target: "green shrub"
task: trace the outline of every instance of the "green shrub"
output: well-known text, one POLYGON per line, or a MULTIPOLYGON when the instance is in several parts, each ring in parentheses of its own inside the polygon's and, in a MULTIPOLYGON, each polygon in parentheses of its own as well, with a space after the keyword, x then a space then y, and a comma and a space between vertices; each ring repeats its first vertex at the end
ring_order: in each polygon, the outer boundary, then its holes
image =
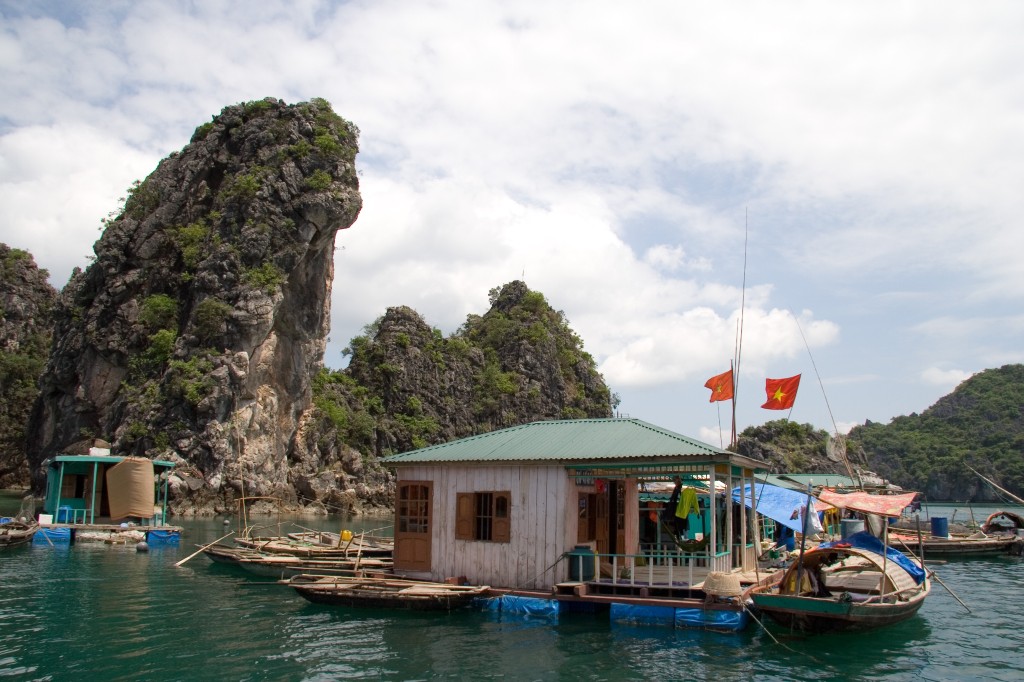
POLYGON ((211 238, 211 230, 202 219, 188 225, 171 228, 170 233, 171 237, 181 254, 184 267, 189 271, 194 271, 205 257, 211 238))
POLYGON ((147 361, 156 366, 162 366, 169 360, 173 352, 175 343, 177 338, 175 331, 168 329, 163 329, 150 336, 150 346, 145 350, 144 355, 147 361))
POLYGON ((161 330, 175 328, 177 324, 178 305, 176 300, 165 294, 155 294, 145 298, 140 307, 140 321, 151 329, 161 330))
POLYGON ((324 170, 318 169, 311 174, 306 180, 306 185, 311 189, 315 191, 323 191, 329 188, 333 181, 331 175, 324 170))
POLYGON ((202 340, 211 340, 223 333, 225 323, 233 311, 233 307, 213 297, 209 297, 200 302, 195 309, 195 333, 202 340))
POLYGON ((144 181, 136 180, 129 189, 127 198, 124 205, 124 214, 139 221, 157 208, 160 200, 159 193, 148 180, 144 181))
POLYGON ((183 399, 193 406, 198 405, 201 400, 208 395, 215 383, 208 375, 213 368, 213 364, 209 359, 202 357, 193 357, 186 361, 175 360, 170 362, 169 371, 169 392, 173 395, 183 399))
POLYGON ((272 263, 266 262, 257 267, 248 269, 243 273, 243 281, 249 286, 261 289, 268 294, 272 294, 284 283, 285 279, 283 271, 272 263))

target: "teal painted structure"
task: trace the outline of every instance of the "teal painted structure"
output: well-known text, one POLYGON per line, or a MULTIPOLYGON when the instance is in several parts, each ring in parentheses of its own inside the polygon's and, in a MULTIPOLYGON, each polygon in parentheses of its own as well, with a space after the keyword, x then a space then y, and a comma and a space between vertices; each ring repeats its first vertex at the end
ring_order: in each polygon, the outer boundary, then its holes
MULTIPOLYGON (((107 470, 125 459, 125 457, 105 455, 59 455, 46 462, 47 478, 43 512, 53 515, 56 523, 95 524, 97 516, 102 516, 104 486, 97 485, 97 481, 102 481, 107 470)), ((168 477, 160 475, 172 470, 176 464, 167 461, 153 460, 155 476, 155 502, 161 509, 160 513, 151 520, 156 525, 165 525, 167 516, 168 477)))

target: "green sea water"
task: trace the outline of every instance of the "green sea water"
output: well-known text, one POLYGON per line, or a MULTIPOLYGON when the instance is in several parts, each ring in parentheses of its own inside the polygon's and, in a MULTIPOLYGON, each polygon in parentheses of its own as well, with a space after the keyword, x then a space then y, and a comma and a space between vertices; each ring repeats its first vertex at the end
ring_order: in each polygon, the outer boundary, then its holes
MULTIPOLYGON (((448 614, 416 614, 311 605, 288 588, 212 563, 201 554, 178 568, 173 564, 232 529, 220 519, 176 520, 186 528, 182 545, 137 552, 135 548, 85 544, 66 546, 35 545, 0 552, 0 677, 21 680, 481 680, 1021 680, 1024 667, 1023 605, 1024 561, 1013 556, 955 561, 936 566, 939 578, 970 607, 970 613, 938 584, 918 614, 909 621, 868 633, 804 637, 772 627, 772 636, 756 625, 739 634, 616 625, 603 617, 575 615, 553 620, 465 611, 448 614)), ((363 530, 381 525, 381 520, 328 518, 286 520, 311 528, 363 530)), ((972 511, 983 519, 989 510, 976 506, 972 511)), ((932 506, 931 515, 953 512, 932 506)))

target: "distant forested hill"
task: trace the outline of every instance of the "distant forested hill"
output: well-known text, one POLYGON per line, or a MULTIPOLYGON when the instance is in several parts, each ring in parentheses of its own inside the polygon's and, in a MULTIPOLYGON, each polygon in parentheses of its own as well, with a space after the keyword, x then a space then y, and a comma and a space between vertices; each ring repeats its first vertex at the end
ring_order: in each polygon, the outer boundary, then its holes
POLYGON ((869 422, 852 430, 849 435, 851 445, 862 448, 868 466, 890 481, 906 489, 922 491, 930 500, 963 500, 988 501, 1001 499, 999 493, 969 470, 968 464, 1018 497, 1024 497, 1024 365, 1017 364, 986 370, 973 376, 921 414, 897 417, 887 424, 869 422))

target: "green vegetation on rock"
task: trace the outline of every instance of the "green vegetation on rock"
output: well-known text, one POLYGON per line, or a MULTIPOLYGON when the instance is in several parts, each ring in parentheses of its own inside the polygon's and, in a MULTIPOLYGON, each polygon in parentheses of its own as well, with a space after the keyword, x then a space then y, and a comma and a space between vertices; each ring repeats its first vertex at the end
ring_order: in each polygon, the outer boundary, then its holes
POLYGON ((862 448, 870 466, 880 474, 904 488, 923 491, 931 500, 997 499, 991 489, 968 469, 968 464, 1018 496, 1024 496, 1024 365, 1007 365, 997 369, 990 369, 974 375, 922 413, 896 417, 888 424, 869 422, 852 430, 849 438, 862 448))

